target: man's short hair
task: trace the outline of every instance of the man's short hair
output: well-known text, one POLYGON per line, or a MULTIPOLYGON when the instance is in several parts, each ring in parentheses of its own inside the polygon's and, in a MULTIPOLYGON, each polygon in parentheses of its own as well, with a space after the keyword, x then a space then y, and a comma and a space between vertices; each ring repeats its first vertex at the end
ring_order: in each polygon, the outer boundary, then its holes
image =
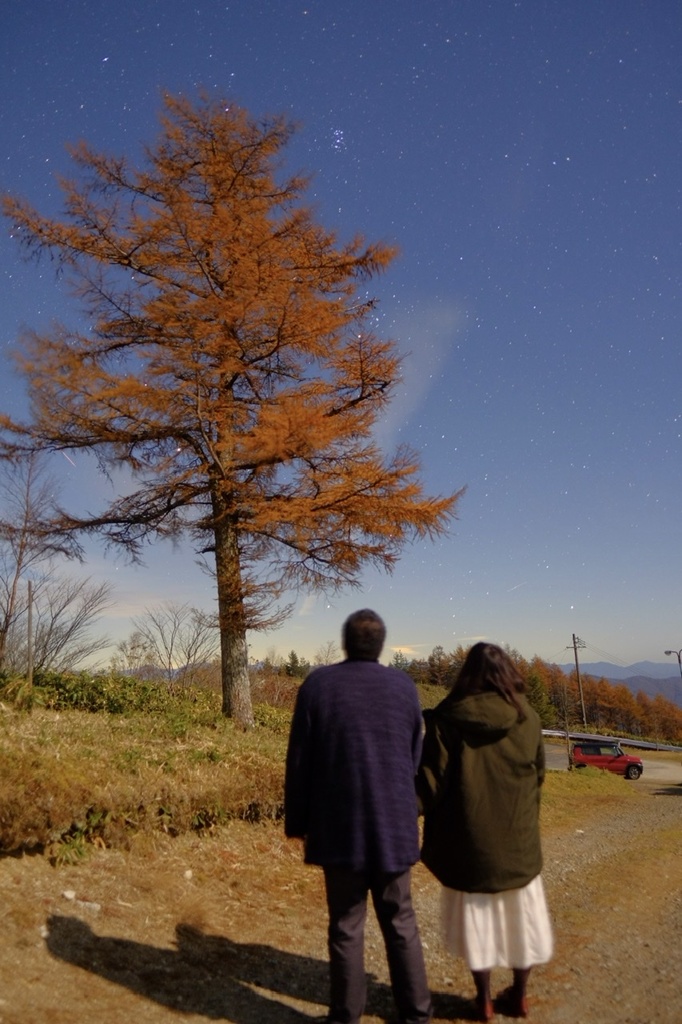
POLYGON ((386 635, 386 627, 380 616, 370 609, 361 609, 351 614, 344 623, 342 634, 343 646, 349 659, 360 660, 377 661, 381 653, 386 635))

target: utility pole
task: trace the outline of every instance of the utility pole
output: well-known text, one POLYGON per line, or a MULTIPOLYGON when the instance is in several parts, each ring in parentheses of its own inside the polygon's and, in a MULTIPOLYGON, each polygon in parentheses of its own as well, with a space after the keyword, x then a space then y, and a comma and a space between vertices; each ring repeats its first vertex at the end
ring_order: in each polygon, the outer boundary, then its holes
POLYGON ((586 646, 584 642, 574 634, 572 636, 572 644, 574 655, 581 708, 583 723, 583 725, 586 729, 586 717, 582 685, 578 655, 578 648, 583 648, 586 646))

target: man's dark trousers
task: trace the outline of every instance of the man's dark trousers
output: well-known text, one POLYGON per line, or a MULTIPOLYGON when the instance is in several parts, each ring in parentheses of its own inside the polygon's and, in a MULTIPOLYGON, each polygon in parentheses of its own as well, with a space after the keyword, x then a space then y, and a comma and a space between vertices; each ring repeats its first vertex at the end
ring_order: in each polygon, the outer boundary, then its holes
POLYGON ((359 1024, 365 1007, 367 986, 364 964, 364 932, 368 893, 370 893, 384 940, 393 993, 401 1024, 426 1024, 431 1018, 431 999, 427 981, 422 948, 411 898, 409 870, 399 874, 357 871, 341 867, 325 866, 324 870, 329 918, 330 1001, 329 1024, 359 1024))

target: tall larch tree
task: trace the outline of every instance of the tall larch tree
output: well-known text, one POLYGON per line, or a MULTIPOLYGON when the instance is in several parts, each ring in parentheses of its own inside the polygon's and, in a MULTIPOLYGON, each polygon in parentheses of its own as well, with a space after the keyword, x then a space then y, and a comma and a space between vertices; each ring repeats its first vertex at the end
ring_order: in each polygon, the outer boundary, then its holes
POLYGON ((372 564, 391 570, 406 539, 438 536, 447 529, 461 492, 432 497, 423 493, 418 456, 404 446, 386 456, 374 439, 373 428, 400 376, 396 345, 373 331, 374 301, 366 295, 367 280, 387 267, 396 253, 390 245, 366 243, 360 236, 344 244, 317 223, 304 202, 308 179, 282 172, 282 155, 294 128, 284 117, 258 121, 230 102, 166 97, 159 136, 138 168, 127 159, 100 154, 83 143, 72 149, 77 175, 61 182, 65 205, 62 219, 45 218, 24 200, 9 197, 3 207, 28 255, 50 254, 75 289, 86 318, 84 331, 63 326, 23 336, 17 357, 32 403, 26 421, 1 417, 4 456, 16 459, 38 450, 92 450, 105 470, 127 466, 132 486, 102 509, 76 515, 62 509, 53 528, 71 535, 98 533, 139 559, 146 541, 187 536, 215 572, 222 659, 223 712, 247 728, 253 722, 247 668, 247 630, 269 625, 286 612, 277 602, 291 588, 334 589, 357 584, 363 565, 372 564))

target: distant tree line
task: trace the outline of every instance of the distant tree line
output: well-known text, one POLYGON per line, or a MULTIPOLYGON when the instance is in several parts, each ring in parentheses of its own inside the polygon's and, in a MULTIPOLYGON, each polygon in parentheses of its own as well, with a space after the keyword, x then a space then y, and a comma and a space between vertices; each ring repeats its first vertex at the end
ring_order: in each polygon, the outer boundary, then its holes
MULTIPOLYGON (((660 695, 651 698, 641 690, 635 694, 623 683, 615 684, 604 678, 581 676, 582 702, 575 671, 567 675, 558 665, 546 662, 538 657, 527 660, 517 651, 507 646, 507 650, 524 680, 528 699, 539 715, 544 729, 583 729, 582 707, 584 703, 587 732, 614 734, 655 742, 676 744, 682 742, 682 708, 660 695)), ((410 659, 401 651, 396 652, 390 664, 408 673, 421 691, 424 702, 434 702, 452 687, 470 648, 460 645, 448 653, 440 644, 424 659, 410 659)), ((278 658, 272 651, 263 661, 252 667, 252 687, 268 690, 273 702, 292 702, 298 685, 312 667, 339 659, 340 654, 333 644, 316 652, 313 666, 292 650, 286 659, 278 658), (285 680, 295 683, 293 687, 282 686, 285 680)))
MULTIPOLYGON (((581 675, 582 703, 576 672, 566 674, 559 666, 535 657, 529 661, 507 646, 507 650, 524 680, 528 699, 539 715, 544 728, 583 729, 582 705, 585 709, 586 731, 619 735, 675 744, 682 741, 682 709, 659 694, 652 698, 642 691, 635 694, 623 683, 616 684, 602 678, 581 675)), ((461 645, 447 653, 442 646, 437 646, 426 659, 409 659, 399 651, 394 657, 392 664, 409 674, 416 683, 448 689, 452 686, 469 650, 461 645)))

